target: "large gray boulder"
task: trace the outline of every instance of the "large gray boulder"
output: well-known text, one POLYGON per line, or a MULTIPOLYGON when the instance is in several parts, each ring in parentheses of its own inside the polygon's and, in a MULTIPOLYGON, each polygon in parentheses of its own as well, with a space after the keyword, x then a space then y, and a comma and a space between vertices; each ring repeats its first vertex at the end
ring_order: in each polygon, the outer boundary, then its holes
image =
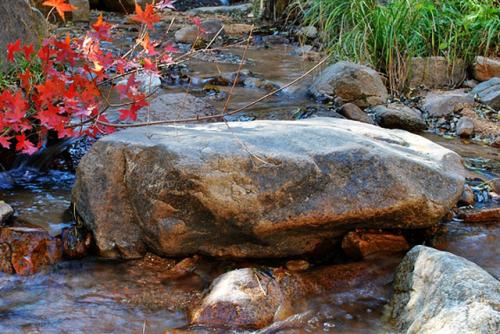
POLYGON ((328 98, 332 99, 336 97, 340 99, 345 103, 352 103, 362 108, 384 104, 388 97, 388 92, 381 77, 377 71, 366 66, 343 61, 334 64, 326 68, 313 83, 310 88, 311 94, 318 98, 328 98))
POLYGON ((43 38, 47 35, 48 29, 45 19, 39 11, 31 7, 27 0, 12 0, 8 1, 0 1, 0 50, 4 53, 0 58, 0 70, 5 68, 7 44, 15 42, 19 38, 23 44, 28 44, 32 43, 36 45, 40 43, 43 38))
POLYGON ((391 228, 421 228, 433 226, 453 207, 462 193, 464 181, 462 161, 458 155, 421 137, 400 130, 388 130, 363 123, 331 118, 316 118, 300 121, 268 121, 221 123, 179 126, 160 126, 128 129, 106 137, 98 141, 80 163, 72 199, 81 218, 93 232, 101 255, 113 258, 130 258, 142 256, 147 248, 161 255, 178 256, 196 253, 233 257, 282 257, 312 252, 356 227, 391 228))
POLYGON ((422 110, 426 112, 429 117, 441 117, 448 116, 463 109, 474 105, 474 97, 461 89, 448 91, 432 91, 427 94, 423 102, 422 110))
POLYGON ((500 282, 477 265, 465 259, 449 253, 422 246, 415 246, 405 257, 397 270, 394 286, 394 295, 389 305, 390 317, 395 321, 398 333, 417 334, 432 334, 459 333, 463 334, 500 333, 500 282))

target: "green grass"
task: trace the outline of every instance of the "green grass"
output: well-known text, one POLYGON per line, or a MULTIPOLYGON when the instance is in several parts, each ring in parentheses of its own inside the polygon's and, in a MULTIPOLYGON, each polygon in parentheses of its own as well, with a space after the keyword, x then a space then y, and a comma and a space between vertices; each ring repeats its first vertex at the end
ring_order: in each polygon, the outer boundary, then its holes
POLYGON ((297 0, 294 4, 295 10, 301 8, 304 25, 315 25, 321 32, 326 48, 339 59, 347 59, 369 64, 388 76, 390 89, 394 92, 400 92, 404 90, 409 69, 409 58, 416 56, 445 56, 451 63, 460 58, 470 64, 476 55, 494 55, 500 53, 500 4, 498 0, 389 0, 385 1, 375 0, 309 0, 304 5, 304 0, 297 0))

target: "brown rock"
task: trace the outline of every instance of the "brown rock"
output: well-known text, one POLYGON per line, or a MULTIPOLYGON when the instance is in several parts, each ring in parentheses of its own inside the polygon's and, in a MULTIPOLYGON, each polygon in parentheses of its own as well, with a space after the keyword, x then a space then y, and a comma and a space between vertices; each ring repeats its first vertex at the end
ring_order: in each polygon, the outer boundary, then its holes
POLYGON ((470 186, 469 185, 465 185, 465 186, 459 201, 462 205, 472 205, 475 203, 475 199, 474 194, 470 186))
POLYGON ((2 228, 0 231, 0 243, 5 243, 10 246, 11 254, 11 263, 16 273, 20 275, 30 275, 36 273, 44 266, 53 264, 59 261, 62 257, 62 247, 60 239, 49 236, 47 232, 41 229, 33 228, 12 227, 10 228, 2 228))
POLYGON ((485 223, 489 222, 500 223, 500 208, 488 208, 486 209, 482 209, 464 210, 459 213, 459 218, 464 220, 465 223, 485 223))
POLYGON ((355 259, 365 258, 378 253, 395 253, 410 249, 410 247, 404 236, 392 234, 388 232, 351 231, 342 239, 342 249, 347 255, 355 259))
POLYGON ((197 263, 201 259, 196 255, 192 257, 184 259, 178 263, 172 268, 163 274, 163 278, 169 280, 173 280, 178 279, 190 274, 196 270, 197 263))
POLYGON ((234 23, 236 24, 232 24, 224 25, 224 32, 229 35, 242 35, 247 34, 251 32, 254 26, 249 24, 234 23))
POLYGON ((279 284, 267 274, 260 273, 258 270, 247 268, 232 271, 222 275, 214 281, 209 293, 203 300, 201 304, 192 311, 191 318, 191 324, 222 328, 241 328, 256 329, 265 327, 275 321, 285 319, 289 314, 290 302, 282 292, 279 284))
POLYGON ((352 103, 348 103, 343 105, 339 113, 349 119, 353 120, 370 124, 375 124, 375 123, 370 116, 366 114, 363 110, 354 104, 352 103))
POLYGON ((472 119, 464 116, 465 117, 461 117, 457 123, 457 134, 458 136, 467 138, 472 136, 474 132, 474 123, 472 119))
POLYGON ((428 88, 444 88, 455 87, 462 83, 466 78, 466 66, 464 61, 455 61, 454 63, 450 63, 445 57, 425 57, 427 58, 417 57, 412 59, 410 67, 409 79, 409 86, 412 88, 417 88, 421 86, 428 88))
POLYGON ((366 66, 343 61, 334 64, 326 68, 313 83, 310 88, 311 94, 317 98, 328 98, 332 100, 336 97, 341 98, 344 103, 350 102, 362 108, 384 104, 388 97, 388 92, 378 72, 366 66))
POLYGON ((420 132, 426 129, 427 127, 420 110, 414 109, 399 103, 393 103, 386 106, 378 106, 373 109, 378 123, 382 127, 394 129, 401 129, 413 132, 420 132))
POLYGON ((209 42, 218 35, 221 36, 224 32, 224 27, 221 21, 217 20, 206 20, 201 23, 200 28, 193 25, 181 28, 175 34, 175 40, 180 43, 192 44, 199 40, 209 42))
POLYGON ((5 243, 0 243, 0 272, 6 273, 9 274, 13 274, 14 272, 14 268, 12 267, 11 260, 11 250, 9 244, 5 243))
POLYGON ((475 62, 473 69, 473 74, 475 79, 479 81, 486 81, 491 79, 494 77, 500 77, 500 58, 492 58, 477 56, 475 62))
POLYGON ((201 253, 217 256, 251 258, 295 256, 313 252, 355 227, 376 228, 423 228, 433 226, 455 205, 463 190, 464 172, 460 156, 421 137, 407 132, 388 130, 367 124, 340 119, 319 117, 300 121, 263 121, 223 123, 214 123, 180 126, 162 126, 128 129, 100 139, 80 162, 72 199, 84 223, 93 233, 101 255, 114 258, 142 257, 147 248, 162 256, 187 256, 201 253))

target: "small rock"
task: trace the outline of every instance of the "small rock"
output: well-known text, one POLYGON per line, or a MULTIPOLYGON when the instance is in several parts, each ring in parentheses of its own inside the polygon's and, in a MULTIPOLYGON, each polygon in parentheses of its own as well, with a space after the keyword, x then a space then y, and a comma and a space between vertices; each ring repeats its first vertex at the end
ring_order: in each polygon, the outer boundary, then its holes
POLYGON ((351 231, 342 239, 342 250, 350 257, 356 259, 364 258, 379 253, 397 253, 409 249, 410 247, 404 236, 392 234, 387 232, 351 231))
POLYGON ((464 81, 463 86, 468 88, 472 88, 476 87, 479 83, 475 80, 471 80, 473 79, 464 81))
POLYGON ((378 72, 366 66, 349 62, 343 61, 329 66, 320 74, 310 87, 310 91, 312 95, 319 99, 328 99, 332 100, 336 97, 341 98, 345 103, 350 102, 362 108, 384 104, 388 97, 388 93, 384 83, 378 72))
POLYGON ((305 56, 306 55, 312 51, 313 47, 314 46, 306 44, 304 45, 299 46, 291 52, 291 55, 305 56))
POLYGON ((464 210, 460 212, 459 217, 461 219, 466 223, 479 223, 496 222, 500 222, 500 208, 496 208, 478 209, 468 210, 464 210))
POLYGON ((459 111, 468 106, 472 106, 474 103, 474 97, 466 93, 462 90, 453 90, 448 92, 436 91, 430 92, 425 98, 424 102, 422 107, 424 111, 428 113, 430 117, 441 117, 446 116, 459 111))
POLYGON ((213 14, 220 13, 227 14, 242 15, 246 13, 251 12, 253 8, 253 3, 246 3, 241 5, 221 6, 205 7, 193 8, 186 12, 189 16, 196 16, 200 14, 213 14))
POLYGON ((87 255, 92 243, 92 235, 88 230, 74 226, 64 230, 62 234, 63 252, 65 257, 72 259, 82 258, 87 255))
POLYGON ((419 110, 411 108, 401 104, 394 103, 387 106, 378 106, 373 109, 375 113, 379 125, 386 128, 393 128, 406 130, 412 132, 419 132, 425 130, 427 127, 421 112, 419 110))
POLYGON ((459 203, 462 204, 466 206, 473 205, 475 202, 475 198, 474 193, 468 184, 464 186, 464 191, 463 191, 461 196, 459 200, 459 203))
POLYGON ((316 38, 318 34, 318 31, 316 27, 309 25, 311 26, 307 26, 300 28, 300 30, 298 32, 298 36, 307 38, 312 39, 316 38))
POLYGON ((471 92, 471 96, 477 96, 481 102, 487 105, 496 110, 500 109, 500 77, 495 77, 476 86, 471 92))
POLYGON ((477 56, 473 68, 473 75, 475 79, 482 82, 487 81, 495 77, 500 77, 500 58, 492 58, 477 56))
POLYGON ((2 201, 0 201, 0 226, 6 223, 7 220, 13 215, 14 211, 12 207, 6 203, 2 201))
POLYGON ((421 86, 428 88, 447 88, 456 86, 465 80, 466 76, 466 65, 464 61, 458 60, 451 63, 444 57, 416 57, 411 60, 409 78, 409 86, 412 88, 417 88, 421 86))
POLYGON ((194 25, 189 26, 179 29, 175 34, 175 40, 180 43, 192 44, 196 42, 197 39, 207 42, 211 41, 217 34, 222 35, 224 31, 222 22, 218 20, 206 20, 201 23, 200 28, 194 25))
POLYGON ((492 141, 491 146, 496 148, 500 148, 500 136, 498 136, 492 141))
POLYGON ((347 103, 342 106, 342 107, 339 112, 342 115, 349 119, 353 120, 370 124, 375 124, 375 123, 371 117, 367 114, 360 108, 354 104, 352 103, 347 103))
POLYGON ((498 194, 500 194, 500 178, 496 178, 492 180, 491 179, 490 184, 491 186, 493 191, 498 194))
POLYGON ((304 260, 291 260, 286 263, 286 268, 291 271, 304 271, 308 269, 309 269, 310 265, 308 261, 304 260))
POLYGON ((406 255, 397 270, 394 282, 394 294, 387 308, 388 321, 394 322, 396 333, 417 333, 421 334, 450 333, 498 333, 500 329, 500 313, 498 309, 500 302, 500 282, 477 265, 465 259, 447 252, 443 252, 424 246, 416 246, 406 255))
POLYGON ((12 228, 4 228, 0 230, 0 243, 5 243, 9 244, 11 251, 11 263, 16 273, 20 275, 31 275, 37 272, 44 266, 54 264, 62 258, 62 249, 61 240, 50 236, 44 229, 32 228, 10 227, 12 228))
POLYGON ((200 257, 196 255, 192 257, 184 259, 178 263, 172 268, 163 274, 163 278, 169 280, 173 280, 181 278, 186 276, 190 274, 196 270, 197 265, 198 261, 199 263, 200 257))
POLYGON ((13 274, 14 272, 14 268, 12 267, 11 260, 11 250, 9 244, 5 243, 0 243, 0 272, 6 273, 9 274, 13 274))
POLYGON ((220 328, 242 328, 255 329, 262 328, 276 321, 282 320, 291 314, 283 311, 289 308, 290 303, 285 296, 277 282, 267 274, 261 273, 256 269, 246 268, 228 272, 216 279, 212 285, 209 293, 203 300, 201 304, 192 311, 191 318, 192 324, 220 328))
POLYGON ((465 137, 467 138, 472 136, 474 132, 474 123, 472 119, 464 116, 460 118, 458 122, 456 127, 457 135, 461 137, 465 137))

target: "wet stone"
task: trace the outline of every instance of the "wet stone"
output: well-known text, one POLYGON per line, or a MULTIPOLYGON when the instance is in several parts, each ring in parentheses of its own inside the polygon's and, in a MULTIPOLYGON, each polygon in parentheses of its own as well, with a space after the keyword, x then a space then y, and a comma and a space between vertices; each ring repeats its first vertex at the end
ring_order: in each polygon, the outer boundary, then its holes
POLYGON ((356 259, 365 258, 375 254, 384 253, 397 253, 411 248, 403 235, 397 235, 386 232, 356 231, 351 231, 342 239, 342 248, 349 257, 356 259))
POLYGON ((76 258, 82 258, 86 256, 92 244, 92 235, 88 230, 80 228, 74 227, 70 227, 72 228, 65 229, 62 234, 63 252, 65 257, 73 259, 76 258))
POLYGON ((308 269, 309 269, 310 265, 308 261, 304 260, 291 260, 286 263, 286 268, 291 271, 304 271, 308 269))
POLYGON ((13 274, 14 270, 11 263, 11 252, 9 244, 5 243, 0 243, 0 272, 1 272, 9 274, 13 274))
POLYGON ((17 274, 22 275, 31 275, 39 271, 42 267, 54 264, 62 259, 62 247, 60 239, 52 237, 44 230, 36 228, 13 227, 11 228, 4 228, 0 230, 0 243, 4 243, 10 245, 11 255, 11 264, 17 274))
POLYGON ((486 223, 490 222, 492 223, 496 223, 500 222, 500 207, 495 208, 491 208, 475 210, 464 210, 459 214, 459 218, 462 219, 466 223, 486 223))
POLYGON ((13 215, 14 211, 12 207, 6 203, 2 201, 0 201, 0 227, 3 223, 4 225, 8 219, 13 215))

